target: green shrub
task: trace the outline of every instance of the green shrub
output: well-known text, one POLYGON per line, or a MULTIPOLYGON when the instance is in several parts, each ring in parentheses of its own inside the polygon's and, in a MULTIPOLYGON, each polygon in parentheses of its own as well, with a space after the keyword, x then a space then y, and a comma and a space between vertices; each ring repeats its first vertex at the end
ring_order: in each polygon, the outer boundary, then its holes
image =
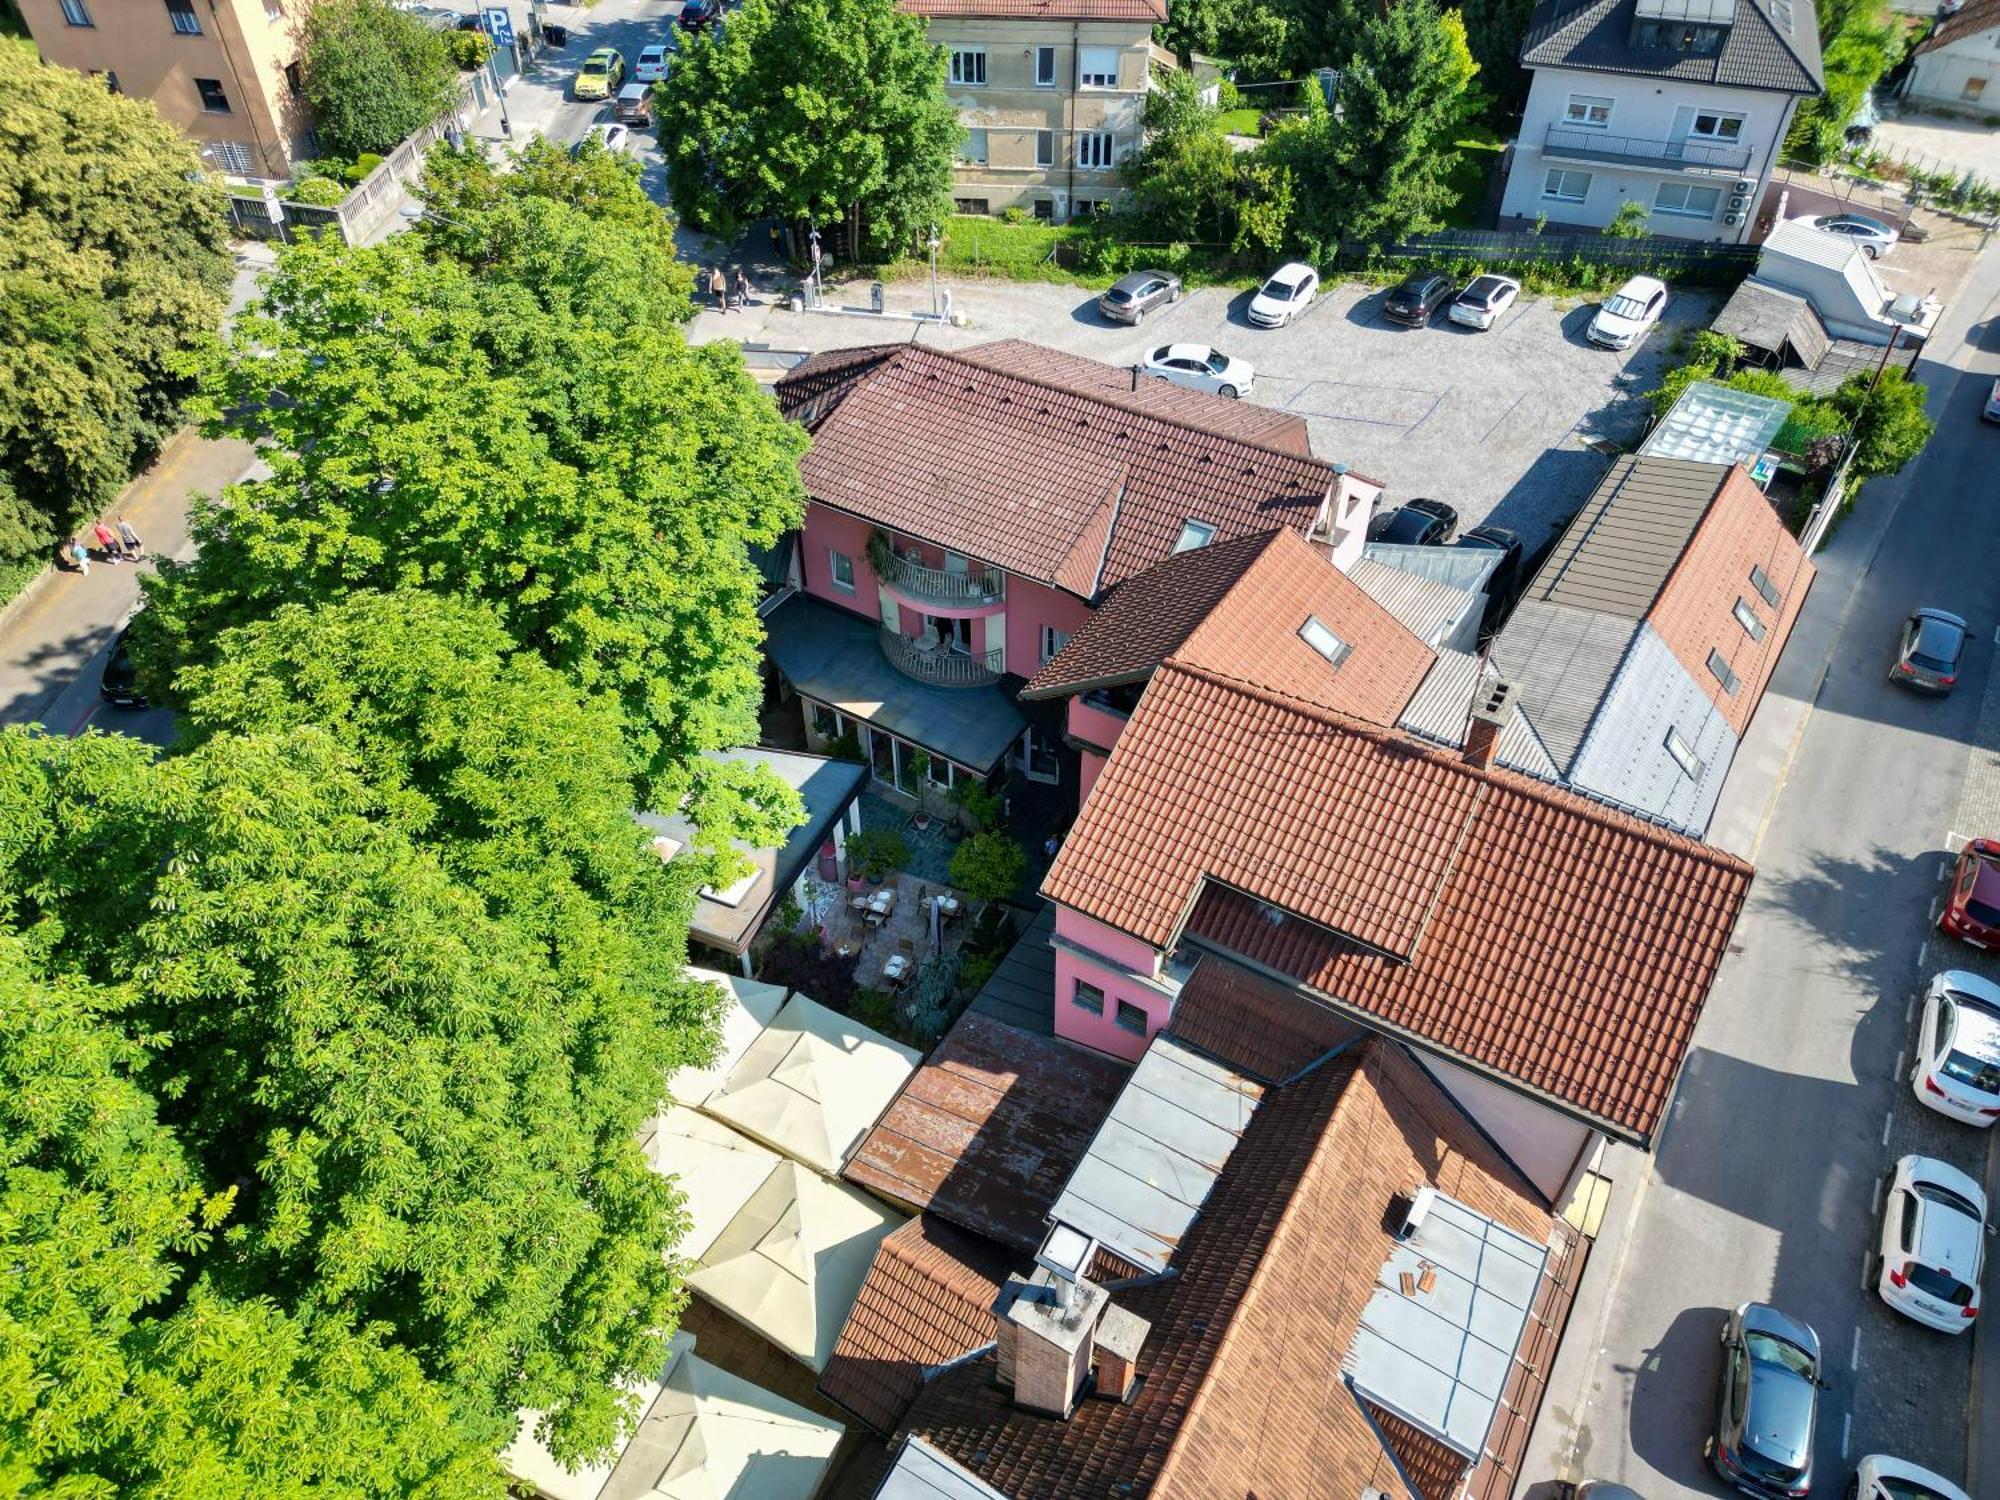
POLYGON ((372 152, 364 152, 359 154, 351 164, 342 169, 342 175, 349 184, 358 185, 368 177, 381 163, 383 159, 380 155, 372 152))
POLYGON ((473 71, 485 65, 491 52, 491 42, 484 32, 474 31, 454 31, 446 35, 447 47, 454 65, 462 71, 473 71))
POLYGON ((1029 218, 1028 212, 1018 204, 1005 207, 1000 216, 1001 220, 1008 225, 1020 225, 1027 222, 1029 218))
POLYGON ((886 829, 867 829, 847 841, 847 853, 851 869, 868 878, 878 878, 906 865, 910 857, 908 846, 897 832, 886 829))
POLYGON ((312 176, 291 184, 282 195, 291 201, 310 206, 334 207, 341 203, 350 190, 343 180, 324 176, 312 176))
POLYGON ((894 997, 883 991, 867 987, 857 987, 852 991, 848 1013, 861 1024, 884 1034, 895 1035, 900 1028, 894 997))
POLYGON ((951 883, 977 901, 988 902, 1004 900, 1013 895, 1026 871, 1028 855, 1018 842, 1004 833, 988 832, 974 835, 966 840, 954 851, 949 869, 951 883))

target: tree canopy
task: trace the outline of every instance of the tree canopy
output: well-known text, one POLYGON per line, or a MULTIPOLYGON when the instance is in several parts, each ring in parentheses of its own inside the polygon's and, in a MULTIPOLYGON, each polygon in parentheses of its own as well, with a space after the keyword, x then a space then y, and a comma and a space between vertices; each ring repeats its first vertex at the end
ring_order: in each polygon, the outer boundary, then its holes
POLYGON ((1132 191, 1131 216, 1147 237, 1225 245, 1235 250, 1280 248, 1289 217, 1288 181, 1252 153, 1238 152, 1223 134, 1219 112, 1201 101, 1199 83, 1185 70, 1166 73, 1146 101, 1147 140, 1142 150, 1123 167, 1123 174, 1132 191))
POLYGON ((1871 393, 1872 376, 1858 373, 1848 377, 1834 393, 1831 404, 1852 424, 1857 472, 1865 476, 1896 474, 1923 449, 1936 427, 1925 411, 1927 392, 1921 384, 1910 379, 1907 369, 1894 365, 1883 370, 1871 393))
POLYGON ((41 64, 24 48, 0 47, 0 126, 9 147, 0 160, 0 382, 0 562, 36 555, 99 509, 179 424, 181 408, 214 341, 230 273, 221 192, 184 135, 161 121, 150 104, 113 93, 77 72, 41 64))
POLYGON ((729 237, 756 218, 775 216, 791 222, 844 223, 861 254, 886 259, 906 250, 927 222, 949 213, 953 158, 962 134, 946 92, 944 55, 928 41, 924 19, 902 12, 893 0, 747 0, 719 39, 711 33, 687 44, 655 96, 659 136, 667 158, 673 199, 690 225, 729 237))
POLYGON ((384 154, 456 104, 460 76, 445 36, 384 0, 317 0, 305 14, 301 60, 304 97, 312 109, 318 136, 330 154, 351 159, 363 153, 384 154))
POLYGON ((1870 91, 1905 49, 1901 33, 1878 0, 1819 0, 1817 8, 1822 48, 1823 92, 1817 97, 1802 101, 1785 143, 1787 154, 1816 165, 1837 155, 1844 145, 1845 131, 1870 91))

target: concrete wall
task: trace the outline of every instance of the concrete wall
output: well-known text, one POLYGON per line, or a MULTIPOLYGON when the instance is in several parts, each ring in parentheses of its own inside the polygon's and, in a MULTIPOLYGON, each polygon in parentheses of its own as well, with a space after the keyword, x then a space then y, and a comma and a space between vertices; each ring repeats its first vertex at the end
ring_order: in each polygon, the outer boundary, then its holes
POLYGON ((1986 115, 2000 115, 2000 27, 1992 27, 1915 58, 1905 88, 1905 97, 1913 101, 1986 115))
POLYGON ((1412 1054, 1559 1210, 1563 1205, 1573 1167, 1597 1132, 1526 1095, 1413 1047, 1412 1054))

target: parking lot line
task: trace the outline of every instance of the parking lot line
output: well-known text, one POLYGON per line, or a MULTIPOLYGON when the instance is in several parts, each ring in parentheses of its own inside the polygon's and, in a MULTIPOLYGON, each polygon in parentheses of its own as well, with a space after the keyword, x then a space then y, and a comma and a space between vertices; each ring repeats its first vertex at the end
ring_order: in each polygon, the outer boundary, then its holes
POLYGON ((1501 416, 1480 437, 1481 444, 1487 441, 1495 431, 1508 420, 1525 399, 1527 393, 1524 389, 1501 416))
POLYGON ((1899 1050, 1894 1072, 1891 1078, 1901 1078, 1904 1073, 1904 1061, 1907 1054, 1907 1048, 1899 1050))
POLYGON ((1892 1111, 1885 1115, 1881 1143, 1885 1148, 1889 1142, 1894 1115, 1892 1111))
POLYGON ((1850 1369, 1858 1371, 1859 1361, 1861 1333, 1858 1325, 1853 1332, 1850 1357, 1850 1369))
POLYGON ((1847 1458, 1850 1450, 1852 1418, 1852 1414, 1848 1413, 1844 1418, 1841 1443, 1841 1455, 1843 1459, 1847 1458))
POLYGON ((1926 939, 1920 946, 1916 964, 1921 974, 1926 968, 1928 956, 1928 940, 1926 939))

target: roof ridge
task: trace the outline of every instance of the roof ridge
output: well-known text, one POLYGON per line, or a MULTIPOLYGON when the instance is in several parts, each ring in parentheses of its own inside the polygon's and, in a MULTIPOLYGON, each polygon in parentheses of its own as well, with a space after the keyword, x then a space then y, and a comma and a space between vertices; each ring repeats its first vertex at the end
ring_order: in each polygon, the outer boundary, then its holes
MULTIPOLYGON (((1816 78, 1815 69, 1807 63, 1794 44, 1792 30, 1778 26, 1774 9, 1768 7, 1767 0, 1749 0, 1750 7, 1763 21, 1767 29, 1803 74, 1809 79, 1816 78)), ((1816 7, 1812 23, 1817 27, 1816 7)), ((1718 68, 1721 59, 1718 54, 1718 68)), ((1796 15, 1796 5, 1792 13, 1796 15)))

